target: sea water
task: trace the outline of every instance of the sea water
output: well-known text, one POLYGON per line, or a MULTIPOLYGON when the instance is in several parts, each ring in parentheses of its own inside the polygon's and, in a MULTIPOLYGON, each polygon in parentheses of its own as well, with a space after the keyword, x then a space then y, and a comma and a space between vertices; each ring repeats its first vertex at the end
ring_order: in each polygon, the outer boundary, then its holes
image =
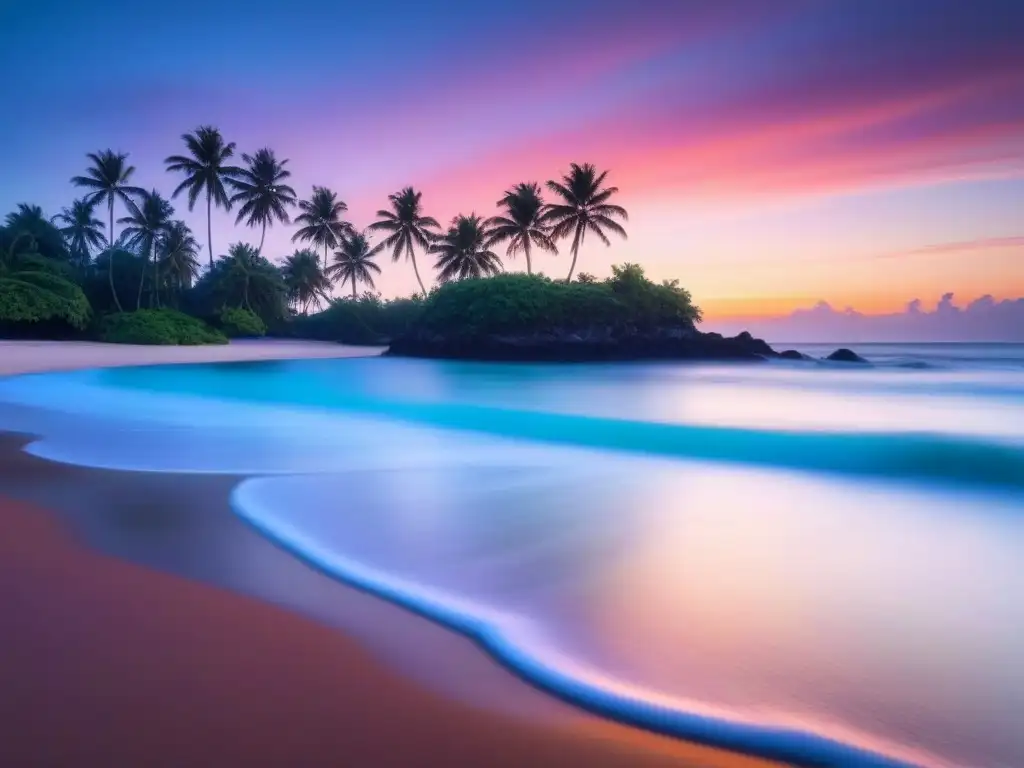
POLYGON ((791 362, 756 365, 499 365, 374 358, 114 369, 0 379, 0 401, 33 408, 0 410, 0 427, 42 435, 27 450, 52 460, 118 469, 231 473, 249 476, 233 492, 235 512, 276 542, 328 572, 473 637, 506 665, 558 696, 642 727, 804 764, 1024 766, 1024 643, 1024 347, 1009 345, 867 345, 870 366, 791 362))

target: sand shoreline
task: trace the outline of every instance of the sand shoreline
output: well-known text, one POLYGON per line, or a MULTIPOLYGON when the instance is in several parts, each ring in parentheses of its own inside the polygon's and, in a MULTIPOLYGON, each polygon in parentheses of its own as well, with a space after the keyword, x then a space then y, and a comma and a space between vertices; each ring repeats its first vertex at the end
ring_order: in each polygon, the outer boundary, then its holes
POLYGON ((325 342, 285 339, 255 339, 251 340, 235 340, 226 345, 184 346, 158 346, 111 344, 101 342, 0 340, 0 376, 91 368, 144 365, 185 364, 295 359, 325 359, 378 356, 387 348, 354 346, 325 342))
POLYGON ((0 518, 7 534, 0 543, 0 605, 11 627, 0 640, 0 663, 6 672, 0 707, 6 735, 0 742, 0 764, 25 766, 190 765, 435 765, 754 766, 759 762, 640 734, 600 720, 539 724, 487 712, 435 695, 395 673, 345 636, 275 606, 81 549, 44 509, 0 498, 0 518))

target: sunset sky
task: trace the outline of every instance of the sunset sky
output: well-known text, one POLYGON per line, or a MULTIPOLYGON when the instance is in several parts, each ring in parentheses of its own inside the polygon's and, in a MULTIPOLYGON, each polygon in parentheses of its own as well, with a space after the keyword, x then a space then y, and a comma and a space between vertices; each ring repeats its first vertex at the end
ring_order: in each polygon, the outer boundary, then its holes
MULTIPOLYGON (((914 298, 931 307, 948 291, 967 302, 987 293, 1000 299, 1024 297, 1024 2, 1014 0, 773 0, 763 2, 556 0, 358 3, 79 2, 35 1, 0 4, 0 88, 2 92, 0 212, 29 201, 54 214, 77 194, 68 179, 84 170, 86 152, 108 148, 130 152, 139 185, 171 193, 179 180, 163 171, 163 158, 183 150, 180 133, 213 123, 244 152, 268 146, 290 161, 293 187, 304 198, 315 183, 338 191, 358 227, 367 225, 388 194, 409 183, 423 190, 426 210, 444 223, 460 211, 491 215, 500 192, 516 182, 553 179, 574 161, 606 167, 630 216, 628 241, 587 242, 577 268, 601 276, 615 263, 637 261, 655 278, 679 277, 711 319, 780 314, 821 301, 870 313, 898 310, 914 298)), ((378 286, 385 295, 408 294, 416 285, 410 266, 386 262, 378 286)), ((234 214, 217 213, 213 223, 216 252, 237 240, 259 241, 259 231, 233 227, 234 214)), ((266 256, 280 258, 294 251, 291 226, 279 224, 267 234, 266 256)), ((173 202, 205 246, 205 211, 189 213, 183 196, 173 202)), ((570 259, 565 255, 537 259, 545 274, 564 276, 570 259)))

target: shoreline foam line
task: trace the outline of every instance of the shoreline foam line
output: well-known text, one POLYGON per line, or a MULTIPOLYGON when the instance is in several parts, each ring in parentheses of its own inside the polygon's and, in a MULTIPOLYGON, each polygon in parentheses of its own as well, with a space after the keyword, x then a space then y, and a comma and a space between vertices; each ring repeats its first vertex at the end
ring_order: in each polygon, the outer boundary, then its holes
POLYGON ((594 714, 659 734, 807 768, 842 765, 851 768, 915 768, 915 764, 812 733, 790 728, 752 724, 698 714, 608 689, 550 664, 518 643, 492 618, 474 614, 467 606, 436 591, 421 589, 333 552, 275 514, 262 511, 252 492, 261 485, 259 477, 243 481, 231 492, 230 503, 234 513, 269 540, 325 574, 468 637, 502 665, 536 687, 594 714))

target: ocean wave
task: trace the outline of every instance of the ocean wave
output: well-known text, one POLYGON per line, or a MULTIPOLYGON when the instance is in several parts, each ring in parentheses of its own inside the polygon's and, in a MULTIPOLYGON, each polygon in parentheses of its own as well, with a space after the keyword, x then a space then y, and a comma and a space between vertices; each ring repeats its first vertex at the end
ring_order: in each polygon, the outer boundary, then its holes
POLYGON ((861 476, 886 479, 1024 490, 1024 444, 1021 439, 903 431, 895 432, 751 428, 669 423, 439 401, 419 401, 348 395, 340 407, 284 402, 250 401, 159 391, 125 389, 52 375, 0 389, 0 400, 35 409, 32 416, 7 411, 0 428, 41 435, 28 451, 43 458, 97 467, 170 471, 244 473, 330 471, 344 469, 403 444, 402 454, 411 466, 438 451, 479 451, 481 461, 506 451, 474 436, 515 441, 521 452, 540 451, 548 445, 861 476))
MULTIPOLYGON (((900 431, 847 431, 820 428, 786 429, 650 421, 625 413, 620 417, 496 406, 457 397, 462 390, 440 387, 414 399, 372 389, 383 378, 338 387, 330 377, 294 379, 295 392, 288 389, 291 366, 275 366, 283 376, 266 380, 263 367, 234 368, 226 383, 218 366, 19 377, 0 382, 0 426, 40 436, 27 450, 46 459, 87 466, 142 471, 276 475, 242 482, 231 497, 237 513, 279 544, 330 574, 470 636, 500 660, 542 688, 586 708, 644 728, 802 765, 901 766, 907 763, 814 732, 715 715, 667 702, 563 658, 555 662, 543 641, 543 627, 494 608, 351 559, 311 534, 281 504, 268 503, 268 489, 361 470, 387 469, 404 484, 402 472, 457 463, 464 468, 552 467, 583 488, 589 482, 573 473, 582 466, 639 475, 653 458, 684 480, 664 496, 691 499, 701 476, 713 478, 717 498, 704 497, 704 506, 715 507, 730 479, 716 473, 715 467, 731 466, 734 474, 755 475, 754 467, 788 470, 803 483, 820 480, 835 494, 820 505, 799 496, 784 502, 802 509, 821 509, 845 493, 840 475, 869 480, 884 491, 870 503, 891 504, 893 480, 935 486, 964 486, 983 492, 965 502, 968 516, 1014 518, 1004 513, 1024 488, 1024 450, 1019 427, 1011 426, 1006 436, 900 431), (988 506, 989 491, 1009 492, 1010 504, 988 506)), ((786 494, 761 474, 743 490, 750 499, 762 492, 786 494)), ((635 369, 616 369, 616 394, 630 396, 635 369)), ((316 371, 368 371, 367 366, 317 366, 316 371)), ((476 386, 480 368, 446 370, 471 371, 466 387, 476 386)), ((411 377, 389 386, 407 386, 421 381, 411 377)), ((289 504, 301 498, 290 485, 289 504)), ((501 386, 502 368, 490 369, 501 386)), ((395 372, 386 362, 374 371, 395 372)), ((837 408, 845 403, 840 392, 833 401, 837 408)), ((571 497, 564 507, 583 503, 571 497)))
POLYGON ((785 762, 797 766, 843 765, 853 768, 907 768, 917 764, 808 731, 738 719, 724 714, 703 714, 696 703, 689 709, 650 691, 640 690, 599 670, 553 651, 544 638, 544 629, 520 613, 507 612, 490 605, 378 569, 351 558, 307 530, 275 498, 299 499, 309 490, 306 478, 253 478, 238 485, 232 495, 232 505, 237 514, 278 545, 331 576, 467 636, 487 651, 492 657, 543 690, 594 713, 658 733, 785 762))

